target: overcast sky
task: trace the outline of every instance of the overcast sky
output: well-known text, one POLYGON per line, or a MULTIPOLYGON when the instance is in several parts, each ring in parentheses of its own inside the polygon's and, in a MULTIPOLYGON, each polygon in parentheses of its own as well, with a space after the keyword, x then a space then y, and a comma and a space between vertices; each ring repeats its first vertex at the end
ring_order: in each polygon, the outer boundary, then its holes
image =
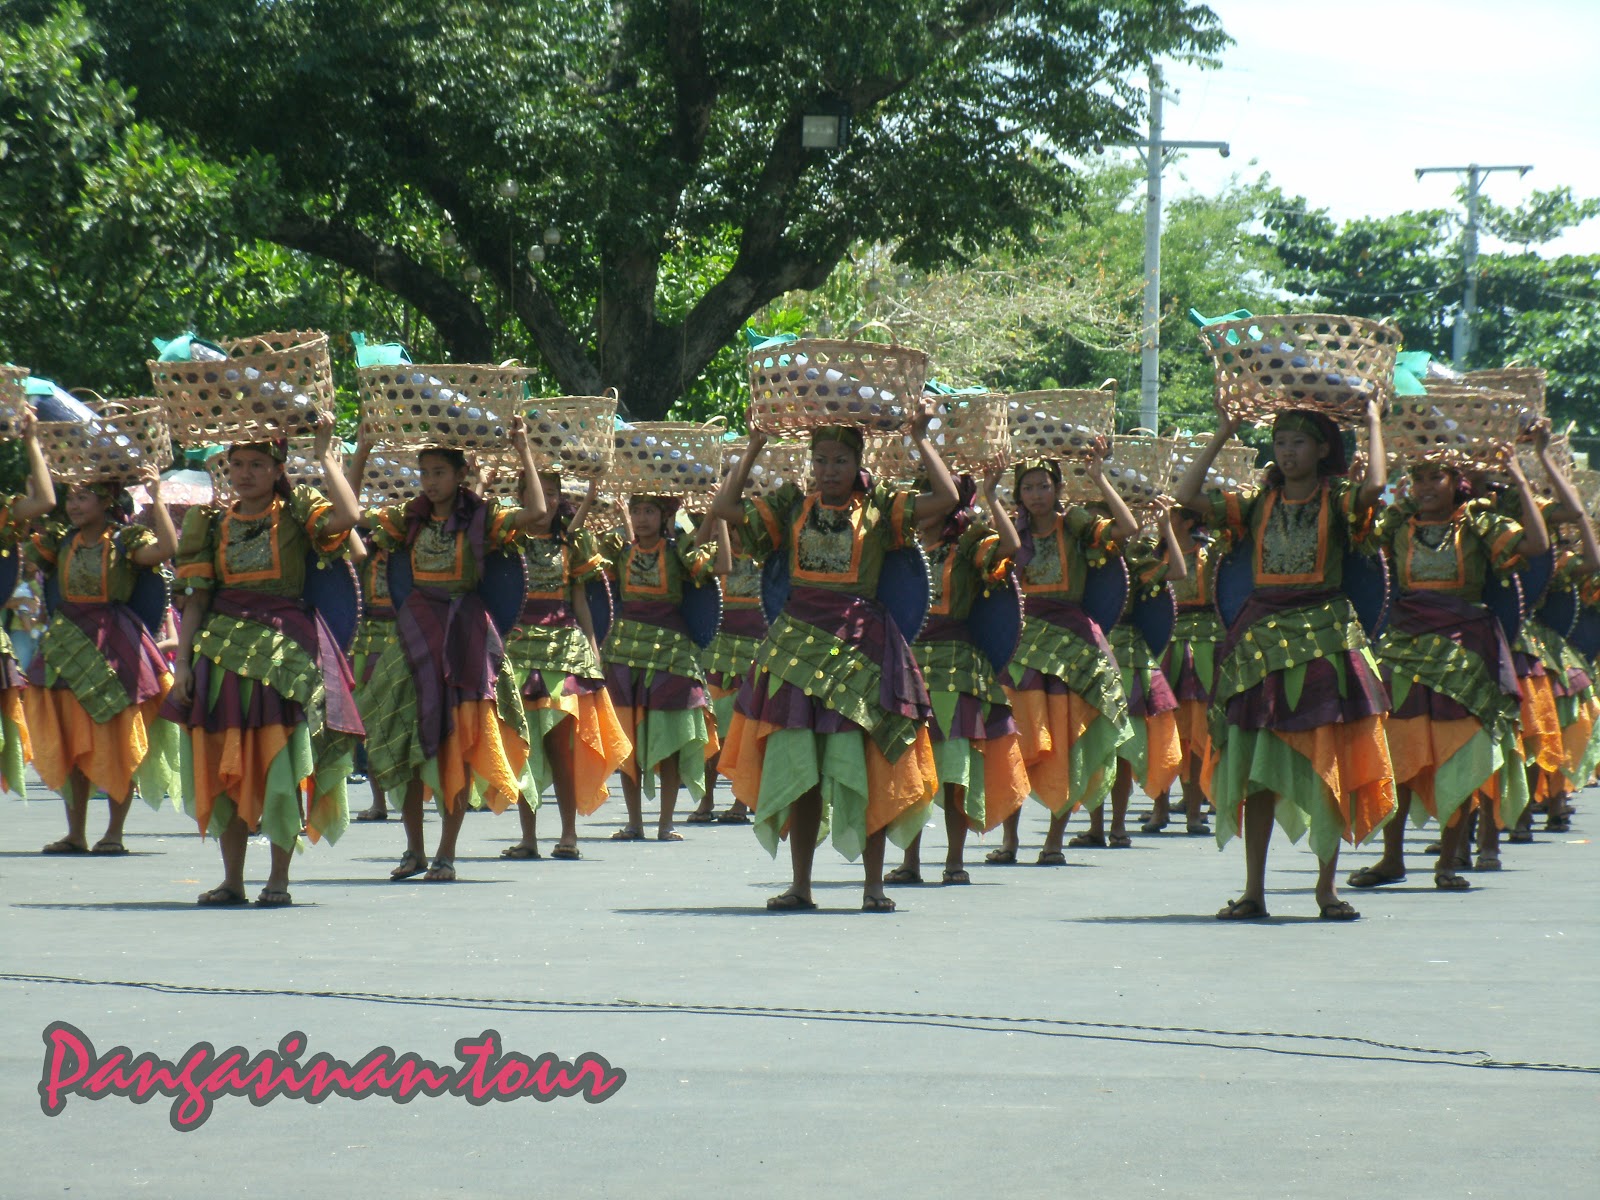
MULTIPOLYGON (((1208 0, 1236 44, 1224 52, 1221 70, 1168 69, 1168 84, 1181 92, 1165 112, 1166 137, 1231 141, 1233 157, 1223 161, 1215 152, 1193 151, 1165 176, 1168 197, 1185 189, 1213 192, 1233 173, 1269 172, 1277 184, 1340 219, 1454 205, 1455 175, 1414 176, 1414 168, 1469 164, 1532 164, 1525 180, 1512 173, 1487 177, 1484 193, 1499 204, 1511 205, 1534 189, 1569 185, 1579 197, 1600 196, 1600 0, 1331 0, 1208 0)), ((1572 253, 1600 253, 1599 217, 1562 239, 1554 249, 1572 253)))

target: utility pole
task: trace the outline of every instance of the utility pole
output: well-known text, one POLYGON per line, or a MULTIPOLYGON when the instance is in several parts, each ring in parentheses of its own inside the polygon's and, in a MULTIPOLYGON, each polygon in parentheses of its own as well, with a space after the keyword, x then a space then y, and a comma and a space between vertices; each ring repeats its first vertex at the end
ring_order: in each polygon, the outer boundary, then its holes
POLYGON ((1418 168, 1414 172, 1418 180, 1428 173, 1467 174, 1467 219, 1463 246, 1464 288, 1462 311, 1452 326, 1452 365, 1459 370, 1465 368, 1472 348, 1472 324, 1477 312, 1478 217, 1481 178, 1494 172, 1515 171, 1522 177, 1534 168, 1530 165, 1499 165, 1485 166, 1471 164, 1464 166, 1418 168))
POLYGON ((1149 69, 1149 124, 1147 141, 1133 145, 1141 149, 1147 172, 1143 312, 1141 339, 1141 386, 1140 425, 1159 433, 1160 249, 1162 221, 1162 173, 1167 151, 1185 149, 1216 149, 1224 159, 1232 152, 1226 141, 1164 140, 1163 135, 1163 81, 1160 68, 1153 63, 1149 69))

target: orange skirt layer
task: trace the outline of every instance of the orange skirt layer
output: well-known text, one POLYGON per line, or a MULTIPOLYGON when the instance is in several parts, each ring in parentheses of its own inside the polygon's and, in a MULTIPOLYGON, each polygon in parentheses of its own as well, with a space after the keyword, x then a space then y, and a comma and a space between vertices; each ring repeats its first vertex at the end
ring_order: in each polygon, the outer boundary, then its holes
POLYGON ((96 724, 69 689, 49 687, 29 687, 22 694, 29 729, 38 734, 39 750, 32 761, 41 778, 50 789, 63 794, 73 770, 80 772, 93 788, 102 789, 119 803, 132 795, 135 772, 149 751, 148 727, 154 721, 171 685, 171 676, 163 676, 161 693, 138 705, 130 704, 104 724, 96 724))
MULTIPOLYGON (((253 833, 259 830, 263 812, 268 769, 274 758, 287 747, 292 732, 288 726, 266 725, 251 729, 233 728, 212 732, 198 726, 189 728, 196 820, 203 836, 209 829, 216 795, 227 794, 234 802, 237 815, 253 833)), ((308 779, 299 781, 304 812, 303 795, 308 779)), ((308 830, 314 842, 320 835, 320 831, 308 830)))
POLYGON ((1031 790, 1031 781, 1022 755, 1020 734, 1013 733, 972 743, 983 757, 984 797, 984 833, 990 832, 1020 810, 1031 790))
POLYGON ((465 700, 454 708, 453 728, 440 745, 437 761, 442 796, 435 797, 444 811, 453 813, 465 799, 474 775, 484 780, 483 801, 494 812, 499 814, 518 800, 521 790, 519 779, 526 766, 528 747, 521 737, 500 719, 495 699, 465 700))
POLYGON ((1331 792, 1331 802, 1341 819, 1348 839, 1357 844, 1365 841, 1396 808, 1394 773, 1385 734, 1385 716, 1374 715, 1343 723, 1328 724, 1304 731, 1273 731, 1275 735, 1308 760, 1331 792))
MULTIPOLYGON (((637 759, 632 752, 637 743, 637 730, 647 710, 642 708, 625 707, 613 710, 621 732, 627 740, 630 749, 618 769, 630 779, 638 780, 639 770, 637 759)), ((723 745, 717 732, 715 715, 707 706, 704 710, 707 737, 703 757, 707 762, 722 752, 723 745)))
POLYGON ((1147 796, 1154 797, 1166 792, 1176 779, 1184 760, 1184 755, 1178 725, 1176 711, 1168 711, 1143 718, 1146 730, 1147 772, 1141 786, 1147 796))
POLYGON ((569 760, 578 813, 587 817, 598 810, 608 797, 608 779, 632 753, 632 744, 619 721, 608 692, 603 688, 594 692, 575 696, 545 697, 528 705, 528 713, 543 709, 557 709, 569 717, 545 733, 546 754, 564 754, 569 760))
MULTIPOLYGON (((1482 725, 1476 718, 1468 717, 1451 720, 1436 720, 1424 715, 1410 718, 1389 718, 1386 727, 1395 783, 1410 789, 1429 815, 1437 819, 1435 784, 1437 769, 1457 753, 1481 731, 1482 725)), ((1480 791, 1498 790, 1498 782, 1492 776, 1480 786, 1480 791)), ((1462 808, 1470 808, 1473 801, 1469 799, 1462 808)))
POLYGON ((1574 779, 1585 758, 1600 708, 1593 700, 1579 705, 1573 722, 1562 729, 1564 768, 1568 779, 1577 787, 1584 787, 1591 781, 1574 779))
MULTIPOLYGON (((917 730, 915 742, 891 763, 865 731, 859 734, 864 744, 867 772, 867 837, 883 831, 902 813, 932 801, 938 785, 932 743, 925 726, 917 730)), ((722 744, 718 772, 729 779, 735 798, 753 811, 757 810, 761 787, 766 738, 784 728, 748 718, 736 711, 731 721, 727 740, 722 744)), ((790 826, 786 823, 782 832, 786 838, 790 826)), ((820 736, 848 736, 844 733, 820 736)))
MULTIPOLYGON (((19 687, 0 690, 0 710, 16 729, 21 745, 23 763, 31 762, 33 758, 31 738, 22 697, 26 689, 19 687)), ((17 794, 25 794, 26 778, 14 780, 8 779, 1 781, 6 789, 17 794)))
POLYGON ((1205 701, 1189 699, 1180 701, 1175 717, 1180 749, 1178 777, 1186 781, 1197 780, 1210 745, 1209 722, 1209 706, 1205 701))
POLYGON ((1546 771, 1558 771, 1565 761, 1565 747, 1554 700, 1554 693, 1548 676, 1531 676, 1520 680, 1521 734, 1525 761, 1546 771))
MULTIPOLYGON (((1032 794, 1056 816, 1076 811, 1079 802, 1071 802, 1070 759, 1072 748, 1101 713, 1076 693, 1050 693, 1040 689, 1013 690, 1005 689, 1019 732, 1019 745, 1030 782, 1032 794), (1046 797, 1060 797, 1056 807, 1046 797)), ((1091 780, 1090 792, 1096 790, 1091 780)))

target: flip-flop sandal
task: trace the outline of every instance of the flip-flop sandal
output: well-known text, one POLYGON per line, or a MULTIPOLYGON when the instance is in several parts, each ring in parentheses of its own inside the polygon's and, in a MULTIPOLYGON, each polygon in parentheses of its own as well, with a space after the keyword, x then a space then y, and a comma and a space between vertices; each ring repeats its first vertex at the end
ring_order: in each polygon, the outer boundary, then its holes
POLYGON ((1169 820, 1162 820, 1158 822, 1152 819, 1144 821, 1140 826, 1139 831, 1143 834, 1157 834, 1163 831, 1169 824, 1169 820))
POLYGON ((1267 919, 1270 915, 1263 905, 1252 899, 1232 900, 1215 914, 1216 919, 1232 921, 1261 920, 1267 919))
POLYGON ((542 856, 536 846, 530 846, 519 844, 514 844, 503 849, 500 854, 500 858, 519 860, 540 860, 542 856))
POLYGON ((1337 900, 1328 904, 1322 905, 1319 914, 1319 919, 1333 921, 1353 921, 1359 919, 1360 913, 1347 902, 1342 900, 1337 900))
POLYGON ((390 819, 387 810, 380 812, 374 809, 370 808, 358 812, 351 817, 353 822, 383 822, 390 819))
POLYGON ((1074 836, 1066 843, 1068 847, 1077 848, 1105 848, 1107 844, 1104 836, 1085 832, 1074 836))
POLYGON ((644 834, 640 828, 626 826, 612 833, 610 840, 619 841, 639 841, 644 840, 644 834))
POLYGON ((94 845, 90 852, 95 855, 108 856, 122 856, 130 853, 120 841, 115 842, 102 839, 94 845))
POLYGON ((556 860, 578 860, 582 857, 578 846, 569 846, 558 844, 551 850, 550 857, 556 860))
POLYGON ((1511 831, 1507 836, 1507 840, 1512 844, 1532 844, 1534 841, 1534 836, 1532 830, 1523 830, 1517 829, 1511 831))
POLYGON ((1359 889, 1369 889, 1402 882, 1407 878, 1404 872, 1398 875, 1389 875, 1381 873, 1374 867, 1364 867, 1353 873, 1346 880, 1347 886, 1359 889))
POLYGON ((1042 850, 1036 861, 1036 865, 1047 866, 1063 866, 1067 862, 1063 851, 1057 850, 1042 850))
POLYGON ((919 885, 924 882, 919 870, 901 866, 893 869, 884 875, 883 881, 885 885, 919 885))
POLYGON ((255 902, 255 906, 266 907, 281 907, 292 906, 292 896, 287 890, 268 887, 262 890, 255 902))
POLYGON ((1472 868, 1479 871, 1498 871, 1502 869, 1500 857, 1496 854, 1479 854, 1472 868))
POLYGON ((1545 832, 1558 833, 1571 832, 1571 823, 1569 817, 1563 816, 1561 817, 1547 819, 1544 828, 1545 832))
POLYGON ((1434 876, 1434 885, 1436 889, 1446 891, 1467 891, 1472 889, 1472 884, 1458 874, 1443 872, 1436 872, 1434 876))
POLYGON ((424 882, 456 882, 456 875, 453 859, 440 857, 435 859, 424 876, 424 882))
POLYGON ((945 885, 966 885, 971 883, 970 877, 966 869, 958 868, 956 869, 944 869, 941 882, 945 885))
POLYGON ((680 842, 684 840, 683 835, 675 830, 670 829, 665 831, 659 832, 656 836, 657 842, 680 842))
POLYGON ((1185 832, 1187 836, 1198 837, 1209 837, 1213 835, 1213 831, 1209 825, 1202 824, 1186 826, 1185 832))
POLYGON ((715 823, 717 819, 717 815, 713 812, 708 812, 702 813, 697 811, 688 815, 685 819, 686 823, 694 825, 715 823))
POLYGON ((817 905, 814 901, 791 892, 788 892, 768 898, 766 902, 767 911, 782 912, 808 912, 817 910, 817 905))
POLYGON ((984 861, 991 865, 1017 865, 1017 851, 1013 848, 996 848, 986 853, 984 861))
POLYGON ((199 895, 196 902, 201 906, 236 906, 249 904, 244 894, 222 886, 219 886, 199 895))
POLYGON ((717 823, 734 824, 751 824, 751 816, 746 812, 740 812, 726 811, 716 816, 717 823))
POLYGON ((89 852, 87 847, 64 838, 43 847, 39 853, 46 855, 68 855, 85 854, 89 852))
POLYGON ((1131 838, 1127 833, 1115 834, 1116 833, 1107 835, 1107 843, 1108 848, 1131 848, 1131 838))
POLYGON ((425 873, 428 869, 428 863, 424 856, 408 849, 403 855, 398 865, 391 873, 390 877, 391 881, 401 881, 425 873))
POLYGON ((888 897, 880 897, 866 896, 863 900, 861 911, 865 913, 893 913, 896 909, 896 904, 894 900, 888 897))

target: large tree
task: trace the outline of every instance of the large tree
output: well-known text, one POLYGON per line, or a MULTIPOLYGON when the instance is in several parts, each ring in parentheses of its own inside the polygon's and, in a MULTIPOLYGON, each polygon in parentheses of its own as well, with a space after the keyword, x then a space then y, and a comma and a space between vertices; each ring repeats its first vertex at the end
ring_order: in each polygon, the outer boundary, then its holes
POLYGON ((1133 133, 1143 99, 1134 81, 1151 58, 1209 56, 1226 42, 1213 14, 1184 0, 881 0, 802 0, 780 6, 676 0, 558 0, 510 5, 481 0, 87 0, 118 78, 135 89, 137 112, 227 163, 265 155, 278 171, 284 202, 254 231, 280 245, 334 262, 398 295, 432 324, 452 358, 482 361, 507 353, 542 361, 564 391, 589 394, 614 385, 637 416, 661 415, 752 314, 783 292, 820 286, 853 243, 893 244, 902 262, 921 267, 967 258, 996 244, 1017 243, 1076 198, 1068 154, 1133 133), (849 146, 836 154, 801 147, 801 125, 808 110, 849 110, 849 146), (689 301, 671 302, 671 278, 686 262, 718 262, 689 301), (560 232, 542 262, 546 228, 560 232))

